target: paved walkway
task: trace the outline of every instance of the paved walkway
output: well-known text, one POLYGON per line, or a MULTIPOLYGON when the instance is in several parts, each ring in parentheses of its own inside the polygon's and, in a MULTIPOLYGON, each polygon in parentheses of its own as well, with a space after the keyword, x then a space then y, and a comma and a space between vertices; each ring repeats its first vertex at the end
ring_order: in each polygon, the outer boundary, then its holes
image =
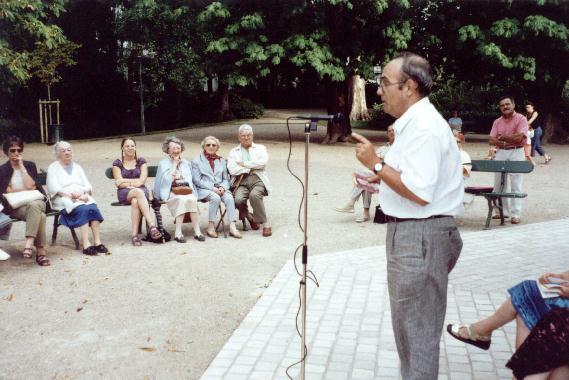
MULTIPOLYGON (((399 365, 391 325, 386 282, 385 246, 368 248, 309 257, 309 267, 316 275, 320 283, 318 288, 309 281, 308 292, 309 303, 308 310, 307 339, 309 354, 306 369, 306 380, 361 379, 399 379, 399 365)), ((489 314, 505 300, 507 288, 523 279, 533 278, 546 271, 561 271, 567 269, 569 244, 569 219, 517 226, 508 226, 491 230, 463 234, 464 247, 460 260, 450 277, 447 312, 447 321, 471 322, 489 314)), ((203 375, 202 380, 275 379, 287 379, 285 369, 300 358, 300 341, 295 330, 295 317, 298 307, 298 277, 290 260, 282 269, 203 375)), ((495 333, 490 351, 483 351, 455 340, 444 333, 441 342, 440 371, 439 379, 511 379, 511 371, 504 367, 513 350, 516 327, 511 323, 495 333)), ((289 372, 293 378, 297 378, 299 365, 289 372)))

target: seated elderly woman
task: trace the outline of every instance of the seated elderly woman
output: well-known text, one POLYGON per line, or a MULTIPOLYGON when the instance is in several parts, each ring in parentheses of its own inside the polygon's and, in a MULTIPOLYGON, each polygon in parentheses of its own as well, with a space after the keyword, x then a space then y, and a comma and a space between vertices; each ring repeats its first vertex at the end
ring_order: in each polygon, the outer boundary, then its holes
MULTIPOLYGON (((3 151, 8 157, 8 161, 4 164, 0 166, 0 194, 6 194, 24 191, 34 190, 38 190, 43 193, 42 187, 36 185, 37 169, 35 163, 23 160, 24 143, 22 139, 18 137, 12 136, 6 139, 3 144, 3 151)), ((44 200, 34 200, 13 209, 3 195, 2 197, 3 211, 6 214, 19 220, 26 221, 26 240, 25 247, 22 253, 25 258, 33 258, 33 253, 32 246, 35 245, 36 249, 36 261, 39 266, 48 266, 50 263, 46 256, 45 244, 46 240, 45 233, 45 225, 46 219, 45 210, 46 206, 44 200)))
POLYGON ((219 140, 213 136, 208 136, 202 140, 201 146, 204 150, 201 154, 192 161, 192 177, 197 193, 198 200, 209 201, 209 222, 207 231, 207 235, 213 238, 218 238, 215 226, 215 222, 217 211, 222 200, 225 205, 230 223, 230 235, 236 238, 243 238, 236 227, 236 213, 233 195, 229 188, 229 174, 227 168, 226 160, 216 154, 220 146, 219 140))
POLYGON ((543 274, 538 281, 526 280, 509 289, 510 298, 503 303, 494 314, 482 320, 469 325, 457 325, 449 324, 446 331, 455 338, 459 340, 485 350, 490 347, 492 332, 515 319, 517 328, 516 335, 516 349, 522 344, 541 317, 549 311, 556 308, 569 308, 569 271, 560 274, 550 273, 543 274), (544 284, 551 284, 557 282, 562 283, 558 291, 559 296, 548 298, 543 298, 539 287, 544 284))
POLYGON ((117 189, 117 195, 119 202, 124 205, 131 205, 132 233, 131 243, 135 246, 141 246, 142 242, 138 234, 141 220, 141 216, 145 218, 149 226, 149 232, 152 239, 160 239, 162 235, 155 225, 154 220, 150 212, 149 201, 149 192, 145 185, 145 182, 148 176, 148 169, 146 161, 143 157, 137 157, 136 148, 136 143, 133 138, 124 138, 121 143, 121 159, 116 159, 113 163, 113 175, 117 189))
POLYGON ((516 379, 535 380, 565 380, 569 379, 569 309, 557 308, 550 311, 541 318, 525 341, 519 347, 505 366, 511 369, 516 379))
POLYGON ((100 236, 100 223, 104 220, 91 194, 92 187, 81 166, 73 161, 72 145, 65 141, 60 141, 54 145, 54 153, 57 160, 48 166, 47 181, 47 187, 54 208, 61 210, 59 219, 61 224, 70 228, 80 228, 83 249, 83 254, 90 255, 96 255, 100 253, 107 253, 108 249, 102 244, 100 236), (89 238, 89 226, 92 230, 94 245, 91 245, 89 238))
POLYGON ((175 233, 175 241, 185 244, 186 240, 182 232, 182 224, 190 219, 194 230, 194 239, 200 241, 205 241, 205 237, 201 233, 198 213, 197 198, 195 194, 192 178, 191 165, 189 161, 181 157, 181 154, 185 149, 184 143, 176 137, 167 137, 163 143, 162 149, 168 156, 159 162, 155 181, 154 194, 160 201, 165 201, 171 214, 175 219, 176 228, 175 233))

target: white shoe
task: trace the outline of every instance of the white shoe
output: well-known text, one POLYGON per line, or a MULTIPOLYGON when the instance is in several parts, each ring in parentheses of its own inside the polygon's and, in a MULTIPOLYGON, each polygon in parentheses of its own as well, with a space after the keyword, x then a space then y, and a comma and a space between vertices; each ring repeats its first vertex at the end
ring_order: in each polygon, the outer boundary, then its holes
POLYGON ((11 257, 9 254, 4 251, 0 249, 0 261, 7 260, 11 257))
POLYGON ((362 215, 355 219, 356 222, 359 223, 366 222, 370 220, 370 216, 364 216, 362 215))
POLYGON ((354 213, 354 206, 348 207, 350 206, 345 206, 341 207, 337 207, 333 209, 338 212, 349 213, 354 213))

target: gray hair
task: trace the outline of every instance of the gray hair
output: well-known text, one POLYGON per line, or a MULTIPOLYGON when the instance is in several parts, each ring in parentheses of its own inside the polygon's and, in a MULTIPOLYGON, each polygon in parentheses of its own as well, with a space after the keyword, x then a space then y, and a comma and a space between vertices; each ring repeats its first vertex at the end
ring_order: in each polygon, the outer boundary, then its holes
POLYGON ((72 145, 68 142, 63 140, 56 143, 53 148, 53 153, 55 158, 57 160, 60 149, 63 149, 70 148, 72 152, 72 145))
POLYGON ((170 143, 174 143, 180 145, 182 153, 185 149, 185 146, 183 142, 178 138, 175 136, 169 136, 167 137, 166 137, 162 145, 162 151, 167 154, 168 154, 169 145, 170 143))
POLYGON ((394 59, 402 59, 401 72, 403 76, 402 80, 413 79, 418 85, 418 91, 421 96, 424 97, 428 96, 431 91, 433 83, 431 68, 429 62, 424 58, 416 54, 409 52, 403 52, 397 55, 396 55, 394 59))
POLYGON ((253 133, 253 129, 251 125, 247 124, 243 124, 239 127, 238 132, 240 135, 243 132, 249 132, 253 133))
POLYGON ((207 136, 202 140, 201 145, 202 149, 206 148, 205 147, 205 143, 209 140, 214 140, 217 145, 219 149, 220 145, 221 147, 220 140, 214 136, 207 136))

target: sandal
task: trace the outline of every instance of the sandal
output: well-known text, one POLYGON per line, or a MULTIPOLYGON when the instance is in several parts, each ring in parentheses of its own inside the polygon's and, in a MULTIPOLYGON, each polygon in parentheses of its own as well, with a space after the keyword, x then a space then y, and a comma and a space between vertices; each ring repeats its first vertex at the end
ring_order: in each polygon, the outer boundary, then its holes
POLYGON ((24 248, 24 250, 22 252, 22 256, 27 259, 31 259, 33 256, 33 249, 30 247, 26 247, 28 248, 24 248))
POLYGON ((37 255, 36 258, 36 263, 40 266, 50 266, 50 262, 48 258, 44 255, 37 255))
POLYGON ((162 234, 158 229, 158 228, 154 226, 150 228, 149 233, 152 239, 157 240, 162 238, 162 234))
POLYGON ((95 247, 96 246, 91 246, 84 249, 83 249, 82 253, 86 255, 92 256, 96 256, 98 253, 95 247))
POLYGON ((134 246, 141 246, 142 244, 142 242, 139 236, 137 235, 133 235, 131 239, 133 247, 134 246))
POLYGON ((447 327, 447 331, 452 337, 465 343, 473 345, 484 350, 488 350, 491 344, 491 336, 483 336, 473 332, 471 325, 467 325, 449 324, 447 327), (468 334, 468 338, 463 338, 460 334, 460 328, 465 328, 468 334))

